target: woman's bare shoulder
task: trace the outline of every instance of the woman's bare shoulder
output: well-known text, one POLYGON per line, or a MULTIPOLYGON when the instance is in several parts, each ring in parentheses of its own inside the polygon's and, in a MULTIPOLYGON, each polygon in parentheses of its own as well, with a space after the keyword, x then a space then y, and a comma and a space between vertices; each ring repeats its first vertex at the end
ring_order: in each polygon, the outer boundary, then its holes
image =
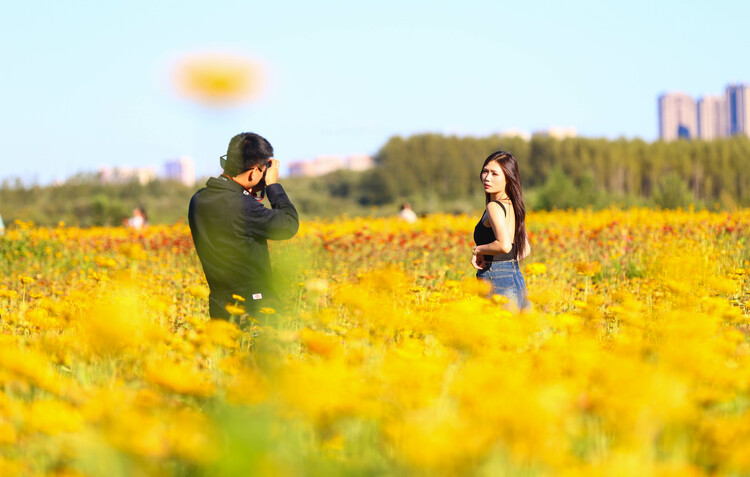
POLYGON ((507 216, 509 211, 512 211, 512 203, 509 201, 490 201, 487 205, 487 211, 500 212, 505 216, 507 216))

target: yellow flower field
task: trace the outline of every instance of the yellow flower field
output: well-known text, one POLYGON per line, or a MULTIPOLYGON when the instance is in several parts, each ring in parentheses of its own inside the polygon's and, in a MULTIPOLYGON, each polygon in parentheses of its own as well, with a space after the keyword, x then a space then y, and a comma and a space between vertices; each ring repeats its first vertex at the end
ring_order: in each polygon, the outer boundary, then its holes
MULTIPOLYGON (((521 315, 506 310, 500 297, 488 297, 469 264, 475 216, 434 215, 411 225, 392 219, 366 218, 306 221, 295 239, 271 244, 272 260, 284 305, 249 318, 252 326, 244 332, 233 323, 207 320, 207 288, 186 226, 152 227, 141 232, 123 229, 41 228, 17 222, 0 241, 0 475, 130 476, 171 475, 750 475, 750 326, 750 250, 750 210, 733 212, 629 210, 534 212, 527 219, 533 254, 522 264, 534 309, 521 315)), ((242 297, 236 297, 235 316, 243 316, 242 297)))

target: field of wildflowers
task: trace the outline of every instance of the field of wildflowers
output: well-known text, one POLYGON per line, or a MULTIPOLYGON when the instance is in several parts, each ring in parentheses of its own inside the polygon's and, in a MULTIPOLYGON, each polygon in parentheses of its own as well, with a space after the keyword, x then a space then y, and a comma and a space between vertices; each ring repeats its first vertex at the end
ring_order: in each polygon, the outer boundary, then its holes
POLYGON ((286 306, 263 310, 246 332, 229 322, 207 321, 206 285, 185 224, 136 231, 112 228, 42 228, 18 221, 0 241, 0 475, 132 476, 189 475, 750 475, 750 327, 750 249, 750 210, 734 212, 627 210, 530 213, 528 223, 533 252, 523 264, 534 310, 520 315, 506 310, 500 297, 486 298, 470 267, 471 233, 478 216, 432 215, 416 224, 369 218, 304 221, 299 235, 289 242, 271 243, 272 262, 286 306))

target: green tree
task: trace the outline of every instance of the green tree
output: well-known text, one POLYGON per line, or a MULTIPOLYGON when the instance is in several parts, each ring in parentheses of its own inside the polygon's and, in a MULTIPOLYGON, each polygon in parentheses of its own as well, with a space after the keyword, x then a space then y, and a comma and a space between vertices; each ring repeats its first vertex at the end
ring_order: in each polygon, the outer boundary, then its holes
POLYGON ((685 208, 691 204, 692 200, 692 195, 685 181, 676 172, 671 172, 662 178, 658 183, 653 199, 654 203, 661 208, 668 209, 685 208))

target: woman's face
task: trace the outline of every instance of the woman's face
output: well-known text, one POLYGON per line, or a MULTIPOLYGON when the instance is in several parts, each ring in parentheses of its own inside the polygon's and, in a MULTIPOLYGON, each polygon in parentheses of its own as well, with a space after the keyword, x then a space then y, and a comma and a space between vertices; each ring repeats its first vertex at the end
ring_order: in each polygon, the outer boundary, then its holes
POLYGON ((485 165, 480 175, 480 178, 483 184, 485 192, 489 194, 504 192, 506 187, 506 177, 500 165, 495 161, 491 161, 485 165))

